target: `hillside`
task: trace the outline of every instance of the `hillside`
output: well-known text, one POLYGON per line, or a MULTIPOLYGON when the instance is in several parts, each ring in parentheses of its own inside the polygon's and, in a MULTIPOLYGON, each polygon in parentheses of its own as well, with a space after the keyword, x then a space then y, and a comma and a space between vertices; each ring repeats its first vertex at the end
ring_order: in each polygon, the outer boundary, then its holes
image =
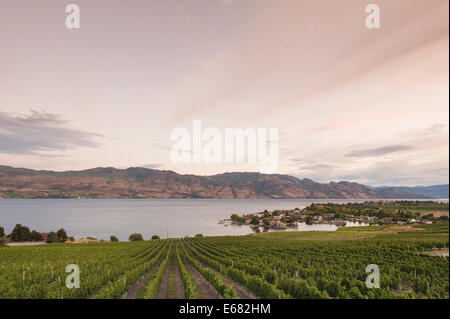
POLYGON ((42 171, 4 166, 0 166, 0 198, 152 198, 284 198, 288 199, 315 198, 332 198, 339 199, 356 198, 360 199, 381 198, 428 198, 425 195, 406 190, 396 188, 382 189, 376 189, 357 183, 342 181, 325 184, 315 182, 309 179, 300 179, 287 175, 268 175, 256 173, 228 173, 209 176, 183 175, 174 172, 135 167, 126 169, 100 168, 78 171, 55 172, 51 171, 42 171))
POLYGON ((405 187, 407 186, 391 187, 380 187, 376 189, 379 191, 390 191, 394 189, 399 189, 399 190, 411 192, 418 193, 431 198, 445 199, 449 198, 449 187, 448 183, 443 185, 425 186, 405 187))

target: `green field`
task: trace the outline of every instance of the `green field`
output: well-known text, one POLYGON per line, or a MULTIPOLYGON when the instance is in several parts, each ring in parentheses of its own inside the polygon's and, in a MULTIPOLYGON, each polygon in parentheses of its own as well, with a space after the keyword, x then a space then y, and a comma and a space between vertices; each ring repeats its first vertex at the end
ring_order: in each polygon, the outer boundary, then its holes
POLYGON ((273 232, 243 236, 191 238, 132 242, 84 244, 56 244, 0 248, 0 298, 175 298, 181 296, 188 298, 324 298, 449 298, 449 227, 448 223, 400 227, 380 226, 342 228, 334 232, 273 232), (80 289, 70 289, 65 286, 67 264, 78 264, 80 272, 80 289), (365 283, 367 275, 366 268, 369 264, 377 264, 380 270, 380 288, 367 288, 365 283))

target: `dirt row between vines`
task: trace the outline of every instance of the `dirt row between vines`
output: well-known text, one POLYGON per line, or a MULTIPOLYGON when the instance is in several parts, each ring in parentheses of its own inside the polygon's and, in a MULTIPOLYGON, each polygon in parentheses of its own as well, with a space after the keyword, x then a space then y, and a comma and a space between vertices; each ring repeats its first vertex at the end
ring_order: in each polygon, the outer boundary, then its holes
MULTIPOLYGON (((136 299, 141 290, 144 289, 147 282, 153 273, 157 270, 159 266, 161 261, 159 259, 154 266, 140 278, 128 289, 127 294, 125 299, 136 299)), ((165 249, 165 248, 161 246, 155 251, 151 252, 151 255, 155 256, 156 254, 160 252, 161 249, 165 249)))
POLYGON ((249 292, 246 288, 236 283, 228 278, 224 276, 214 269, 210 267, 205 264, 191 251, 189 247, 185 246, 190 252, 192 257, 204 268, 206 268, 221 276, 222 280, 226 283, 231 285, 234 289, 239 299, 258 299, 254 295, 249 292))
POLYGON ((184 287, 180 273, 177 259, 175 257, 175 251, 172 250, 170 255, 168 264, 162 280, 160 288, 158 292, 157 299, 185 299, 184 287))
POLYGON ((197 285, 200 290, 198 297, 200 299, 223 299, 223 296, 220 295, 212 284, 209 283, 201 274, 198 270, 189 263, 187 261, 186 266, 188 270, 194 279, 197 285))
MULTIPOLYGON (((160 287, 157 295, 157 299, 185 299, 185 292, 179 268, 178 261, 175 257, 174 251, 172 251, 169 261, 162 279, 160 287), (168 289, 170 285, 171 289, 168 289)), ((212 284, 208 282, 198 270, 187 261, 186 262, 186 267, 193 278, 199 291, 198 298, 203 299, 224 299, 212 284)), ((256 297, 249 293, 246 288, 221 275, 220 273, 201 262, 198 257, 193 254, 188 247, 185 246, 188 250, 193 258, 203 267, 209 269, 218 274, 219 274, 224 282, 231 285, 235 289, 237 296, 241 299, 256 299, 256 297)), ((126 299, 136 299, 140 293, 142 289, 144 289, 149 279, 152 275, 157 270, 160 265, 160 260, 149 271, 129 288, 126 299)))

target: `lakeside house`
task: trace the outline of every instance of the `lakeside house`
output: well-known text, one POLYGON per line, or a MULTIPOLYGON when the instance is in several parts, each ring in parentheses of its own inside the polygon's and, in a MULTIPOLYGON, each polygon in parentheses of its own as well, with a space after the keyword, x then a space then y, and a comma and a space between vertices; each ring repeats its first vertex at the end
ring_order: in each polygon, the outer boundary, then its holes
POLYGON ((243 222, 246 223, 250 223, 251 221, 251 217, 247 216, 243 217, 243 222))
POLYGON ((275 228, 279 229, 283 229, 287 228, 287 225, 284 223, 280 221, 274 220, 276 221, 270 221, 269 225, 275 228))

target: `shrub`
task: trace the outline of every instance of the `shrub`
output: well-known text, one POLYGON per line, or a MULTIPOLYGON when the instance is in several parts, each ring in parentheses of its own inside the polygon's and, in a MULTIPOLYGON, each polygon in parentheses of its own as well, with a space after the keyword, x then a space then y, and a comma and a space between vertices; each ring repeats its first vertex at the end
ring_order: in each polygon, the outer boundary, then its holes
POLYGON ((42 241, 43 239, 43 238, 42 234, 38 232, 35 230, 34 229, 31 233, 30 239, 33 241, 42 241))
POLYGON ((249 222, 253 225, 257 225, 259 224, 259 220, 260 220, 258 216, 254 215, 253 217, 252 215, 251 222, 249 222))
POLYGON ((231 220, 235 221, 236 222, 242 223, 243 221, 242 217, 241 217, 238 215, 234 213, 235 214, 233 214, 230 216, 231 220))
POLYGON ((111 237, 110 235, 110 241, 113 242, 118 242, 119 240, 116 236, 112 235, 111 237))
POLYGON ((129 241, 142 241, 144 240, 142 235, 138 233, 134 233, 129 236, 129 241))
POLYGON ((16 224, 16 225, 12 232, 10 237, 12 242, 22 242, 31 240, 31 233, 28 227, 24 226, 23 226, 20 224, 16 224))
POLYGON ((0 237, 4 237, 5 235, 4 228, 0 226, 0 237))
POLYGON ((4 236, 2 237, 0 237, 0 247, 4 247, 7 245, 7 241, 8 242, 6 237, 4 236))
POLYGON ((151 238, 152 240, 156 240, 161 238, 157 235, 153 235, 151 238))
POLYGON ((53 232, 49 232, 46 239, 46 243, 56 243, 58 242, 58 238, 57 233, 53 232))
POLYGON ((195 237, 204 237, 203 234, 196 234, 195 237))
POLYGON ((57 234, 58 240, 60 242, 66 242, 68 238, 68 237, 64 229, 62 228, 58 230, 56 234, 57 234))

